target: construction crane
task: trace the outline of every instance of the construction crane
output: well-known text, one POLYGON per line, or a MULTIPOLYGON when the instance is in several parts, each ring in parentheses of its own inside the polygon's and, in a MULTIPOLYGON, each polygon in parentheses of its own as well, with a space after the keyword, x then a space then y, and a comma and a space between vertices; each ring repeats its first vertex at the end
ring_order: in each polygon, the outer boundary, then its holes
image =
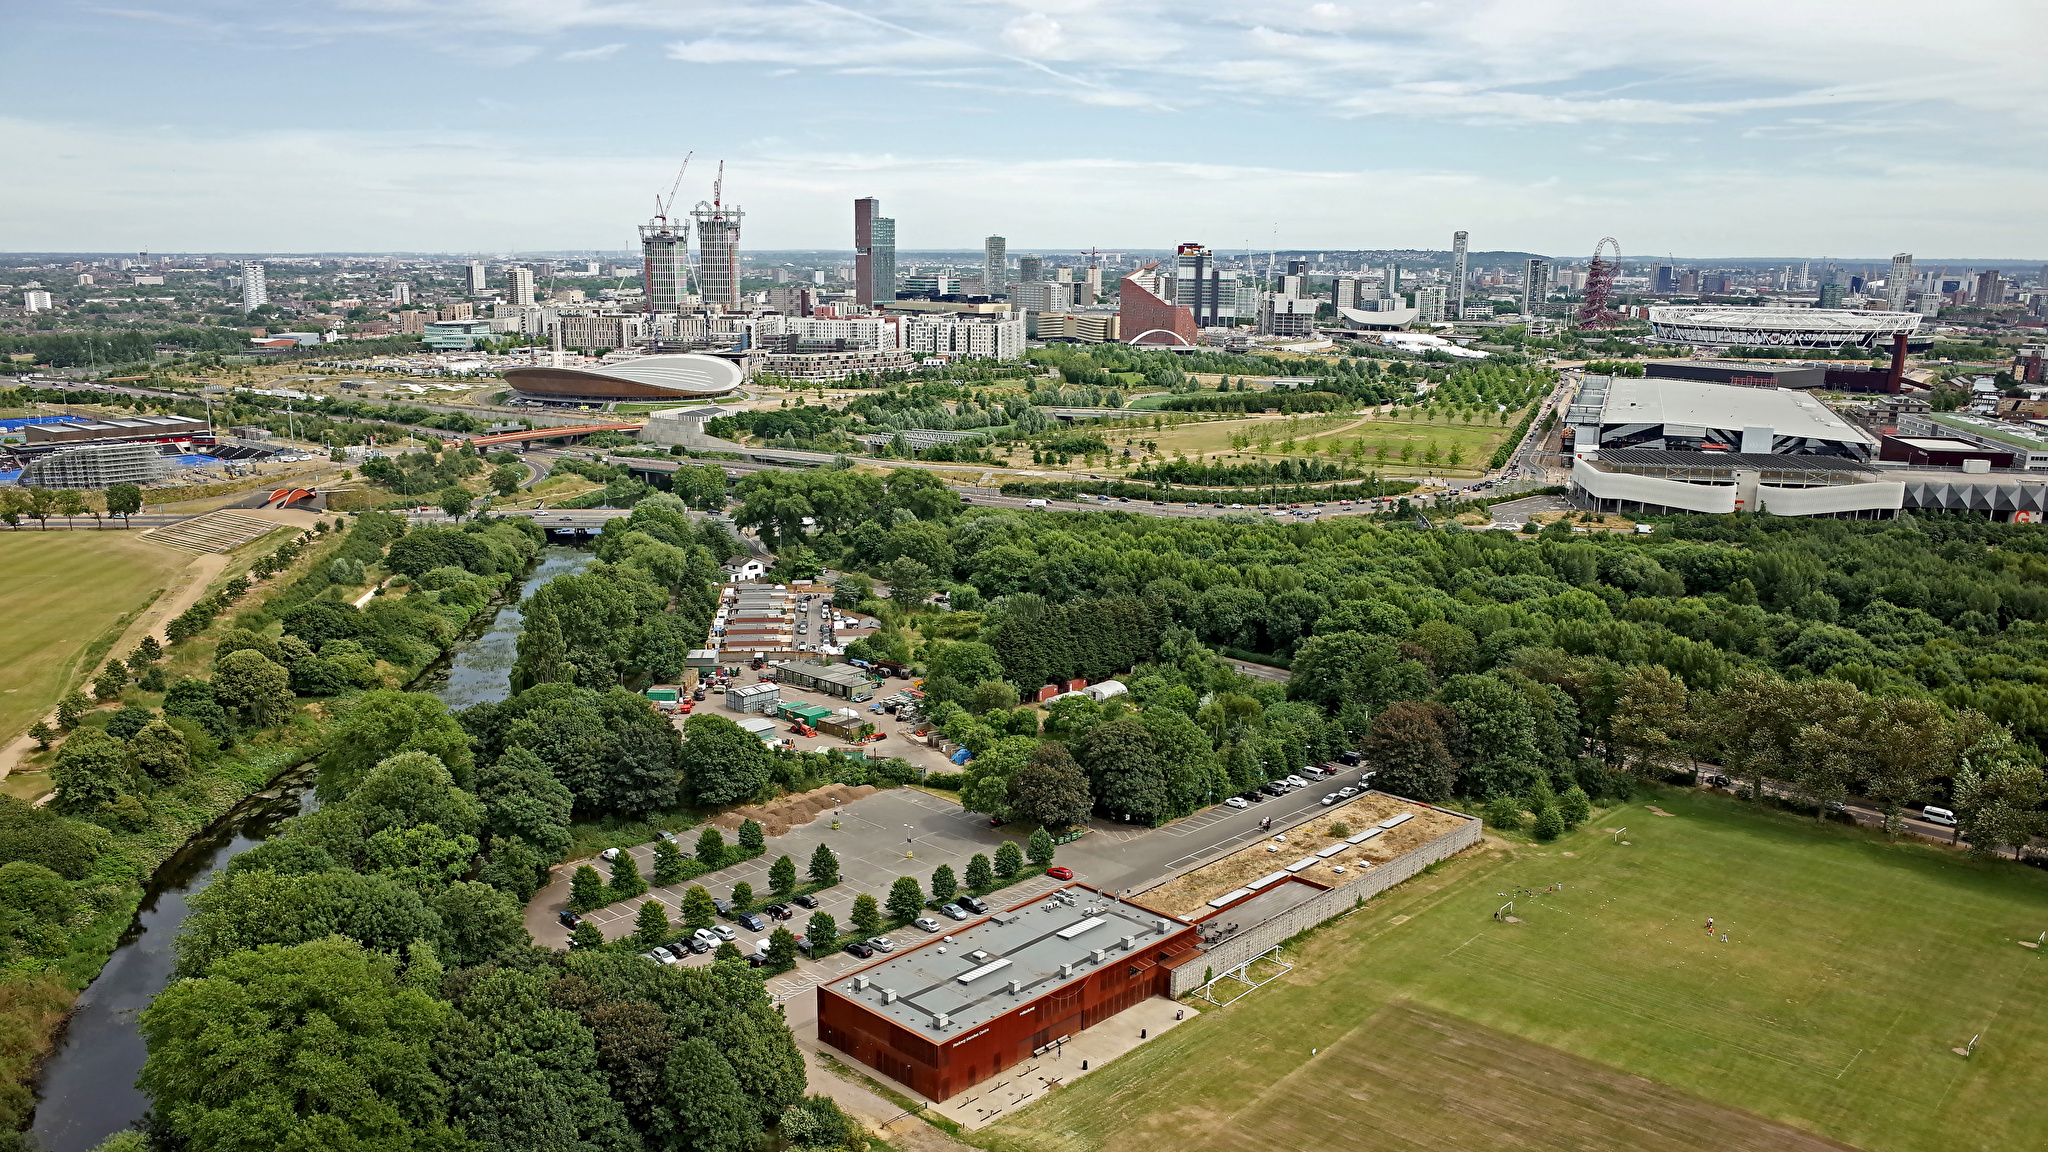
POLYGON ((1607 328, 1620 324, 1622 319, 1608 304, 1615 278, 1620 268, 1621 252, 1617 239, 1604 236, 1596 246, 1589 268, 1583 299, 1574 319, 1573 327, 1581 330, 1607 328), (1610 245, 1613 249, 1612 260, 1604 258, 1603 253, 1610 245))
POLYGON ((687 169, 694 152, 687 152, 667 197, 656 196, 654 219, 666 221, 687 169))

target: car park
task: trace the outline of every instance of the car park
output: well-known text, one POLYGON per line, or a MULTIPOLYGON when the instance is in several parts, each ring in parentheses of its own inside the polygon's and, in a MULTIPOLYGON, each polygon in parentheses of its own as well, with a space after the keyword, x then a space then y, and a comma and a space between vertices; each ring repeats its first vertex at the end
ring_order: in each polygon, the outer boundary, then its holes
POLYGON ((949 918, 958 921, 963 921, 969 918, 969 914, 957 904, 951 903, 946 903, 938 910, 949 918))
POLYGON ((808 894, 795 896, 792 901, 799 906, 808 909, 815 909, 818 905, 818 900, 814 897, 808 894))
POLYGON ((875 950, 867 944, 856 941, 846 944, 843 951, 860 959, 872 958, 875 954, 875 950))
POLYGON ((866 942, 870 947, 881 953, 889 953, 895 950, 896 945, 885 936, 870 937, 866 942))
POLYGON ((1226 799, 1224 802, 1227 806, 1238 809, 1249 808, 1250 802, 1239 796, 1233 796, 1226 799))
POLYGON ((935 933, 941 931, 942 927, 939 922, 928 916, 920 916, 913 921, 914 926, 929 933, 935 933))
POLYGON ((1062 866, 1053 866, 1046 869, 1046 875, 1062 880, 1071 880, 1075 877, 1072 869, 1062 866))

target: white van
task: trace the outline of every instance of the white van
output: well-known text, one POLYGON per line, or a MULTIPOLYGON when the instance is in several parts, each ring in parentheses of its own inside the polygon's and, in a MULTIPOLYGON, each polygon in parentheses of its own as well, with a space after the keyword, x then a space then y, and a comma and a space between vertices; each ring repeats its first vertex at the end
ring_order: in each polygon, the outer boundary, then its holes
POLYGON ((1026 502, 1026 508, 1047 508, 1047 501, 1044 499, 1031 499, 1026 502))
POLYGON ((1955 827, 1957 823, 1956 815, 1950 810, 1930 805, 1923 808, 1922 817, 1929 822, 1950 827, 1955 827))

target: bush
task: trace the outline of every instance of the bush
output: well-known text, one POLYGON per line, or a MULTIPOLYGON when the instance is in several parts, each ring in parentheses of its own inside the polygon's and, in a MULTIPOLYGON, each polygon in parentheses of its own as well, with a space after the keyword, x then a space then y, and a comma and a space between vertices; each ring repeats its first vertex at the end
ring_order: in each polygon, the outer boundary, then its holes
POLYGON ((1567 828, 1556 804, 1545 805, 1538 813, 1533 826, 1533 832, 1539 840, 1548 841, 1553 840, 1564 833, 1567 828))
POLYGON ((1483 821, 1485 825, 1504 831, 1518 831, 1522 825, 1522 811, 1519 803, 1516 799, 1503 795, 1497 795, 1488 801, 1483 811, 1483 821))

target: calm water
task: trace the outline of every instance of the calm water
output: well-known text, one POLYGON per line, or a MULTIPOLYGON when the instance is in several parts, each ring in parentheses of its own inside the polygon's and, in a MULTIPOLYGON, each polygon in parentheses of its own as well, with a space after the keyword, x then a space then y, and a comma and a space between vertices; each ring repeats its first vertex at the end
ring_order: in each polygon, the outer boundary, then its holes
MULTIPOLYGON (((286 818, 314 808, 310 775, 284 788, 253 796, 182 848, 154 877, 136 918, 99 977, 81 994, 63 1039, 43 1069, 33 1132, 49 1152, 88 1152, 112 1134, 132 1126, 148 1111, 149 1101, 134 1085, 147 1053, 136 1026, 139 1014, 172 978, 176 960, 173 944, 192 900, 233 857, 267 839, 286 818)), ((523 618, 515 606, 502 608, 483 634, 460 645, 443 669, 426 677, 421 689, 435 692, 453 709, 506 698, 523 618)), ((550 545, 521 587, 522 599, 547 580, 584 569, 596 560, 588 551, 550 545)))

